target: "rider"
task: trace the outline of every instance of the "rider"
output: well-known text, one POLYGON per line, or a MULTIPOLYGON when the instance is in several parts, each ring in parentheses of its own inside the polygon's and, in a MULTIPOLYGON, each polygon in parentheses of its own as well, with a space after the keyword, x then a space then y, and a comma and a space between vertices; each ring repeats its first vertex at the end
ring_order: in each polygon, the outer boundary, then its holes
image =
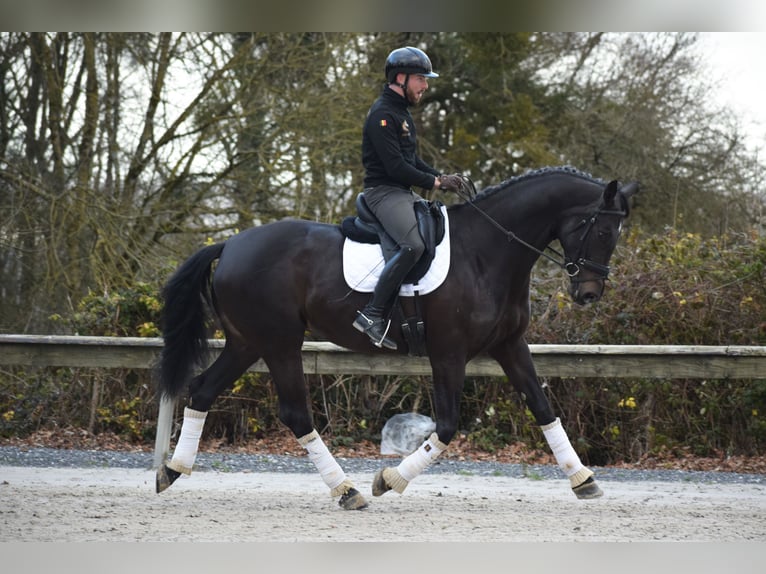
POLYGON ((353 324, 356 329, 366 333, 376 346, 397 349, 396 343, 387 336, 389 323, 382 315, 393 301, 403 280, 424 252, 425 246, 418 230, 414 203, 422 198, 410 188, 416 186, 426 190, 435 189, 458 191, 461 182, 457 175, 443 175, 423 161, 417 154, 416 130, 408 107, 419 103, 428 87, 428 78, 439 77, 433 72, 431 61, 422 50, 412 47, 404 47, 391 51, 385 65, 386 84, 381 94, 370 108, 363 128, 362 159, 365 168, 364 197, 368 206, 387 232, 400 248, 383 268, 371 300, 357 316, 353 324))

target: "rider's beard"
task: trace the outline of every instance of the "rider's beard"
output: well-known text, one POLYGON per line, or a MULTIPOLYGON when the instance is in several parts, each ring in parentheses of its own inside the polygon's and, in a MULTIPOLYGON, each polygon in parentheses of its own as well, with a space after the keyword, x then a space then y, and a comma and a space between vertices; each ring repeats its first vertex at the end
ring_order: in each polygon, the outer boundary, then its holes
POLYGON ((419 92, 414 91, 411 87, 407 86, 407 98, 409 102, 413 105, 419 104, 421 100, 424 93, 423 91, 419 92))

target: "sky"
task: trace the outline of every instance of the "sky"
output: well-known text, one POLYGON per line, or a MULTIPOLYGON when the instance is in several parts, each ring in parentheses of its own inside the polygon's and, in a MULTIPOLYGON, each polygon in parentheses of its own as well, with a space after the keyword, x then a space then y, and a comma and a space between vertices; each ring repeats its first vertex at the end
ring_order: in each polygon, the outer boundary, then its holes
POLYGON ((766 77, 762 67, 766 58, 766 32, 708 32, 701 34, 700 46, 703 56, 709 64, 719 87, 713 95, 722 103, 726 104, 737 114, 751 149, 766 149, 766 77))

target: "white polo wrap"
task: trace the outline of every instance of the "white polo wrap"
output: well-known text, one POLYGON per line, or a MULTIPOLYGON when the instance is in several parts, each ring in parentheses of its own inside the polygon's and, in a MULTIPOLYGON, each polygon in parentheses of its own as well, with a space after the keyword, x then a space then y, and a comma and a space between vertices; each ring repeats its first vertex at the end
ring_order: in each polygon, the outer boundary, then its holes
POLYGON ((199 411, 186 407, 184 410, 184 417, 181 432, 172 458, 167 467, 187 475, 191 474, 194 462, 198 451, 199 443, 207 413, 199 411))
POLYGON ((346 493, 353 485, 347 478, 343 470, 329 451, 318 432, 314 429, 312 432, 298 439, 299 444, 307 450, 309 459, 316 467, 325 483, 331 490, 331 497, 340 496, 346 493))
POLYGON ((570 480, 572 487, 580 485, 589 477, 594 473, 583 465, 579 457, 573 448, 562 426, 559 417, 555 421, 547 425, 543 425, 541 428, 558 464, 561 469, 570 480))
POLYGON ((389 487, 401 494, 412 480, 424 471, 448 446, 440 441, 436 433, 432 433, 430 437, 415 451, 403 459, 401 463, 395 468, 385 468, 383 471, 383 477, 389 487))

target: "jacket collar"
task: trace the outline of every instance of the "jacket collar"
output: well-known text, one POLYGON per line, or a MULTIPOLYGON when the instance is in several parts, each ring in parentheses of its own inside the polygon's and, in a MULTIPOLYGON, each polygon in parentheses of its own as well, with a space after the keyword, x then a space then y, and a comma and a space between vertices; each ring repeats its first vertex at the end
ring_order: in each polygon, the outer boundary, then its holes
POLYGON ((382 96, 388 101, 393 104, 404 109, 409 108, 408 103, 405 97, 399 94, 389 87, 389 85, 385 85, 383 89, 382 96))

